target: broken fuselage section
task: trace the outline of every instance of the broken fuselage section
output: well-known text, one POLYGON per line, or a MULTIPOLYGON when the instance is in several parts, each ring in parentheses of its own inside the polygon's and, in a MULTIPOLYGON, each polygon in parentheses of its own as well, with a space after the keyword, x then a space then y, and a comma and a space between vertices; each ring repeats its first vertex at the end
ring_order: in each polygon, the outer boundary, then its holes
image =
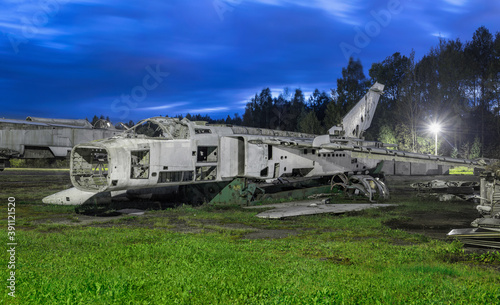
POLYGON ((174 118, 156 117, 145 120, 121 135, 112 138, 79 145, 74 148, 71 155, 71 181, 78 190, 90 192, 105 192, 177 185, 198 184, 216 182, 229 182, 238 177, 256 180, 273 180, 283 177, 307 177, 330 176, 336 173, 350 172, 354 167, 361 171, 376 168, 378 161, 369 159, 363 161, 351 157, 350 151, 325 149, 314 145, 316 135, 275 130, 233 126, 210 126, 174 118))

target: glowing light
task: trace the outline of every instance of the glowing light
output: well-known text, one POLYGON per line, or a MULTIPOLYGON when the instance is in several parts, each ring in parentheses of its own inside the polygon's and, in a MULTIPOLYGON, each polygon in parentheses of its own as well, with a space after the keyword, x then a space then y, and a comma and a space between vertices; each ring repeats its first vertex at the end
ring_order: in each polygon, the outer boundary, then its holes
POLYGON ((441 130, 441 125, 437 123, 432 123, 429 127, 430 131, 436 134, 440 132, 441 130))

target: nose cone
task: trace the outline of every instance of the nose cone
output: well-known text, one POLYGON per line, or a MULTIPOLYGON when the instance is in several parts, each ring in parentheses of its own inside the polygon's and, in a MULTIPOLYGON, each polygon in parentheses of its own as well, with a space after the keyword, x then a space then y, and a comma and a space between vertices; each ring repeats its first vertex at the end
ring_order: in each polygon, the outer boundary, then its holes
POLYGON ((99 193, 83 191, 77 189, 73 187, 73 188, 68 189, 46 197, 42 199, 42 202, 46 204, 65 205, 81 205, 85 203, 102 203, 107 202, 111 199, 110 192, 103 193, 99 193))

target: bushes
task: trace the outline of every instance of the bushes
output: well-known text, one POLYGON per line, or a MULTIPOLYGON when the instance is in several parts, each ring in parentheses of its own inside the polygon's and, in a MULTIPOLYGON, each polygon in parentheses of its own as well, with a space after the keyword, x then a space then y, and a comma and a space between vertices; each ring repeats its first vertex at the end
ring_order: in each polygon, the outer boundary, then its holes
POLYGON ((12 168, 69 168, 69 160, 67 159, 59 160, 61 159, 10 159, 10 163, 12 168))

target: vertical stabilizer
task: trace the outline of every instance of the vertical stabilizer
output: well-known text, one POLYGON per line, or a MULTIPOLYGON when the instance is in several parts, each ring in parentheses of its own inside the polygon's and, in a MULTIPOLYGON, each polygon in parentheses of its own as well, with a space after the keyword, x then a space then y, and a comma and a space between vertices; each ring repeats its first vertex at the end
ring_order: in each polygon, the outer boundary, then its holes
MULTIPOLYGON (((384 85, 376 82, 369 90, 365 96, 354 106, 342 120, 342 124, 343 136, 353 138, 361 138, 364 131, 370 127, 380 96, 383 93, 384 85)), ((338 131, 339 127, 332 127, 329 131, 330 134, 334 134, 336 129, 338 131)))

